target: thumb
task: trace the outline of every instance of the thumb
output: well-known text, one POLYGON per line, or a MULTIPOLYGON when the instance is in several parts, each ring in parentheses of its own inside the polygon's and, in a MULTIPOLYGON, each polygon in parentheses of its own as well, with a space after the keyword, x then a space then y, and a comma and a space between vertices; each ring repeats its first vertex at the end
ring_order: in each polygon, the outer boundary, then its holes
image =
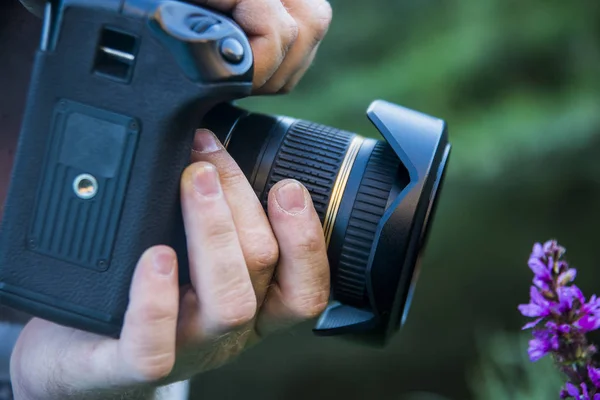
POLYGON ((156 382, 171 372, 175 361, 175 343, 179 301, 179 293, 176 256, 173 250, 164 246, 157 246, 146 251, 140 259, 135 271, 130 291, 130 299, 120 339, 116 340, 61 326, 44 320, 34 319, 26 326, 21 334, 11 357, 11 373, 16 391, 22 394, 24 398, 77 398, 79 393, 87 393, 86 398, 96 398, 94 392, 102 398, 111 398, 108 393, 118 393, 138 387, 141 391, 145 383, 156 382))
POLYGON ((105 388, 134 387, 140 384, 156 382, 170 374, 175 362, 176 336, 179 302, 179 291, 176 253, 170 248, 165 246, 156 246, 146 251, 141 257, 135 270, 131 286, 129 302, 120 339, 104 341, 97 345, 92 360, 99 379, 94 387, 105 388))
POLYGON ((130 301, 126 314, 123 328, 120 339, 116 342, 119 365, 123 377, 128 377, 134 382, 154 382, 170 374, 175 362, 177 319, 178 321, 179 295, 177 261, 176 254, 171 248, 164 246, 158 246, 148 250, 141 258, 134 274, 130 294, 130 301))

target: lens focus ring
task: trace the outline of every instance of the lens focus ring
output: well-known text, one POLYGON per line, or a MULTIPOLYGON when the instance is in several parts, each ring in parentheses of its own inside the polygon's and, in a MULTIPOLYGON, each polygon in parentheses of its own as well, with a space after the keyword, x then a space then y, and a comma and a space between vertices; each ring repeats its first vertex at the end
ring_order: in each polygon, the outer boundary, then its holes
MULTIPOLYGON (((342 240, 334 251, 338 263, 332 270, 332 286, 334 297, 338 300, 360 308, 365 307, 366 271, 378 224, 385 211, 392 187, 396 179, 400 161, 386 142, 377 142, 370 155, 358 187, 358 191, 350 215, 338 217, 348 222, 338 229, 344 229, 341 233, 342 240)), ((335 188, 340 185, 345 186, 345 182, 337 182, 340 173, 356 134, 314 123, 303 121, 296 121, 287 131, 274 160, 262 199, 263 205, 267 206, 268 194, 273 185, 284 179, 296 179, 306 186, 310 193, 316 210, 322 223, 326 221, 335 188)))
POLYGON ((333 187, 349 146, 354 135, 337 129, 313 123, 302 121, 298 121, 290 127, 274 161, 262 199, 263 205, 267 205, 269 191, 278 182, 285 179, 294 179, 300 182, 309 190, 316 210, 321 221, 324 221, 330 200, 333 187))
POLYGON ((378 142, 372 152, 362 179, 359 188, 348 223, 343 242, 336 275, 333 279, 334 297, 343 302, 359 307, 364 307, 365 299, 366 271, 376 232, 377 227, 386 209, 387 204, 400 162, 390 147, 384 142, 378 142))

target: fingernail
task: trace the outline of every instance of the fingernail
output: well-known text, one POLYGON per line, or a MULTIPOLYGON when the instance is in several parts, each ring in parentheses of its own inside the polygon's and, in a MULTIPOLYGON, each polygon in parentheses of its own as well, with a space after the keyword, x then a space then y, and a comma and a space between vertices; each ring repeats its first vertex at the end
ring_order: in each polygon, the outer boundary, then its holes
POLYGON ((219 179, 216 168, 210 164, 200 164, 196 169, 194 173, 193 182, 195 188, 198 193, 204 196, 214 196, 219 195, 221 191, 219 179))
POLYGON ((275 196, 277 202, 282 209, 288 213, 295 214, 302 212, 307 207, 305 193, 303 187, 297 182, 291 181, 286 183, 277 189, 275 196))
POLYGON ((153 262, 155 271, 160 275, 170 275, 174 269, 175 261, 174 257, 170 252, 164 251, 158 251, 154 256, 153 262))
POLYGON ((211 131, 204 129, 200 129, 196 131, 193 146, 193 150, 197 152, 204 153, 210 153, 218 151, 223 148, 222 146, 216 137, 211 131))

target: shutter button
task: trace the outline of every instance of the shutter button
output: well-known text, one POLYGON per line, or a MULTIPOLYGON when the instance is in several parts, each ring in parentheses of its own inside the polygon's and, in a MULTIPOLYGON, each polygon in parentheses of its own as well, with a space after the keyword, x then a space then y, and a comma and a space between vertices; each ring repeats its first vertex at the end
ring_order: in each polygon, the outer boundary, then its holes
POLYGON ((239 64, 243 60, 244 54, 244 48, 240 42, 236 39, 232 38, 227 38, 222 41, 220 48, 220 52, 223 58, 227 61, 233 64, 239 64))

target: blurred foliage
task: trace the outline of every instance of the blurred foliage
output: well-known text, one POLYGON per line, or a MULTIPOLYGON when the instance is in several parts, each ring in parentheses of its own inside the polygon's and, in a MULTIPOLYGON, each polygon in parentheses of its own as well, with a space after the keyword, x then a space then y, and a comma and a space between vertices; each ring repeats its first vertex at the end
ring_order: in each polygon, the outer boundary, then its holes
POLYGON ((493 332, 480 336, 479 349, 482 358, 471 373, 471 385, 475 398, 481 400, 546 400, 558 397, 564 378, 558 371, 549 357, 544 358, 535 363, 530 362, 527 355, 528 341, 532 335, 504 332, 493 332))
POLYGON ((370 100, 381 98, 448 120, 454 145, 457 150, 452 162, 452 173, 486 175, 499 172, 502 164, 517 154, 545 151, 561 146, 581 146, 600 124, 600 82, 597 73, 600 62, 600 3, 596 1, 510 0, 445 0, 379 0, 352 3, 333 0, 334 20, 313 67, 295 92, 285 98, 251 99, 246 103, 256 110, 305 118, 372 136, 376 134, 364 115, 370 100))
POLYGON ((307 323, 288 334, 276 337, 248 352, 236 363, 200 377, 194 386, 194 398, 297 399, 485 399, 556 398, 562 381, 545 363, 527 364, 525 344, 518 334, 523 321, 516 308, 519 303, 527 301, 531 275, 526 262, 533 243, 554 237, 567 247, 569 261, 579 270, 578 283, 587 295, 600 292, 600 269, 596 268, 600 193, 600 3, 596 0, 371 0, 366 2, 333 0, 334 20, 313 67, 293 93, 284 97, 250 98, 240 103, 254 110, 303 118, 372 136, 378 136, 364 114, 371 100, 380 98, 448 120, 453 148, 448 174, 410 314, 405 328, 384 351, 362 348, 337 339, 314 338, 307 323), (489 338, 479 336, 482 329, 490 334, 489 338))

